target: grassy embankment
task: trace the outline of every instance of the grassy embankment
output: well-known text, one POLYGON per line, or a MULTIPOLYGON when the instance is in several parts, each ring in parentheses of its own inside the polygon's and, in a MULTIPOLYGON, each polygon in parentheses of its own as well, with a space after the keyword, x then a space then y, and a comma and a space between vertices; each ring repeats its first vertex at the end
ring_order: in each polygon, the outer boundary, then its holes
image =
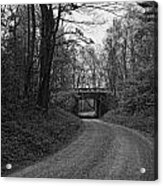
POLYGON ((58 108, 56 109, 50 110, 46 119, 42 115, 39 110, 33 110, 22 113, 17 114, 16 120, 10 121, 2 122, 1 129, 1 133, 2 139, 1 144, 1 175, 5 176, 15 171, 23 168, 41 160, 54 153, 60 150, 72 142, 83 130, 83 126, 81 122, 77 117, 58 108), (12 169, 8 170, 5 168, 8 163, 12 164, 12 169))
POLYGON ((154 114, 147 115, 143 114, 138 114, 130 115, 121 111, 117 109, 118 110, 113 110, 106 113, 101 119, 107 122, 120 125, 137 130, 143 134, 143 135, 147 137, 151 140, 153 140, 153 138, 155 135, 155 124, 156 126, 154 114))

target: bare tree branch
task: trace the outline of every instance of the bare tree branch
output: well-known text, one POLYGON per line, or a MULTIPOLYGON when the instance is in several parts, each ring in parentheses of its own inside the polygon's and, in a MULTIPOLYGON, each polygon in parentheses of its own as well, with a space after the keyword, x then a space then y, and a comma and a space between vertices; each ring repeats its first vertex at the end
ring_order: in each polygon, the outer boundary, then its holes
POLYGON ((89 42, 87 38, 80 38, 82 37, 75 39, 68 39, 70 40, 60 42, 55 45, 57 46, 68 45, 75 44, 79 46, 83 46, 79 43, 81 43, 81 41, 87 44, 93 44, 94 43, 93 40, 89 39, 89 42))
POLYGON ((64 36, 65 35, 72 35, 70 34, 75 35, 77 35, 79 33, 71 31, 69 32, 65 32, 57 36, 56 39, 58 39, 64 36))
POLYGON ((81 8, 86 8, 96 10, 101 10, 115 15, 116 16, 121 18, 122 16, 121 14, 117 14, 116 11, 118 12, 126 10, 123 8, 125 7, 118 7, 120 6, 120 2, 119 4, 117 3, 111 3, 99 4, 95 4, 89 3, 91 4, 83 3, 81 6, 81 8))
POLYGON ((107 23, 105 21, 100 23, 91 22, 85 21, 78 21, 72 20, 61 18, 61 20, 66 22, 78 24, 92 25, 95 25, 100 24, 101 25, 107 23))

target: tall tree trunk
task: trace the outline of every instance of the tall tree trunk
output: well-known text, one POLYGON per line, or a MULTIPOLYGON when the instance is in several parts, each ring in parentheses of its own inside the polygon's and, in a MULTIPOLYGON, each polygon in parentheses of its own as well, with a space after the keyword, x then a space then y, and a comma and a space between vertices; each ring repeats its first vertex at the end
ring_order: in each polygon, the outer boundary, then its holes
POLYGON ((35 12, 35 8, 34 5, 31 5, 31 9, 32 25, 32 37, 31 39, 30 23, 30 5, 28 5, 28 47, 27 52, 28 50, 27 63, 26 79, 25 86, 25 94, 28 98, 29 94, 31 81, 31 74, 32 68, 34 61, 34 52, 35 44, 36 28, 35 12))
POLYGON ((72 81, 72 88, 75 89, 75 66, 73 66, 72 81))
POLYGON ((111 50, 110 57, 111 63, 110 67, 111 65, 110 69, 111 67, 109 75, 110 77, 109 78, 111 91, 115 97, 116 95, 116 81, 117 71, 116 56, 116 52, 114 46, 111 50))
MULTIPOLYGON (((17 52, 18 54, 17 47, 18 49, 17 40, 17 25, 16 18, 14 15, 14 22, 13 33, 14 47, 14 62, 16 69, 15 67, 14 72, 15 74, 13 75, 19 77, 20 74, 19 71, 19 66, 17 58, 18 58, 17 52)), ((18 81, 16 81, 15 84, 14 88, 15 94, 16 95, 15 98, 16 103, 18 102, 19 90, 18 81)), ((21 78, 17 78, 19 79, 21 78)))
POLYGON ((127 43, 127 39, 125 39, 124 42, 123 55, 123 60, 124 74, 124 81, 126 81, 127 77, 127 72, 126 59, 126 51, 127 43))
POLYGON ((38 99, 37 101, 39 106, 46 109, 47 110, 48 109, 49 97, 49 90, 50 74, 53 57, 53 55, 56 39, 56 34, 58 30, 60 18, 61 16, 61 6, 59 3, 58 12, 58 16, 55 24, 55 22, 54 22, 52 5, 47 5, 44 4, 40 5, 42 17, 41 39, 40 52, 40 75, 39 86, 38 99))
POLYGON ((134 41, 132 37, 131 39, 131 61, 132 65, 131 63, 132 67, 132 77, 134 80, 135 66, 135 62, 134 49, 134 41))
POLYGON ((28 39, 27 44, 27 64, 25 65, 27 65, 25 73, 25 80, 24 91, 26 97, 28 94, 28 76, 27 78, 28 74, 27 76, 28 72, 28 65, 30 62, 30 5, 27 5, 27 9, 28 23, 28 32, 27 39, 28 37, 27 41, 28 39))
POLYGON ((31 83, 32 76, 31 72, 32 74, 32 69, 34 62, 35 45, 36 31, 36 24, 35 13, 35 9, 34 5, 35 4, 31 5, 32 22, 32 34, 31 49, 31 57, 29 70, 28 74, 29 78, 29 86, 31 83))
POLYGON ((96 75, 95 70, 96 72, 95 62, 93 58, 93 70, 92 74, 93 84, 93 88, 96 88, 96 75))

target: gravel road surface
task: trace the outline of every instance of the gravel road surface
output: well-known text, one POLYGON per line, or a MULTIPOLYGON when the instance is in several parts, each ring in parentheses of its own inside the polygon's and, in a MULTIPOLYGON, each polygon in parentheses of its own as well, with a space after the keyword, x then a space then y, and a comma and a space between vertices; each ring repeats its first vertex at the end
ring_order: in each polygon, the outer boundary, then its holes
POLYGON ((84 119, 85 129, 83 133, 73 142, 68 146, 61 151, 55 154, 50 156, 41 162, 35 164, 17 172, 13 173, 10 177, 31 177, 59 178, 86 179, 104 179, 129 180, 154 180, 154 152, 152 143, 140 134, 130 129, 120 126, 106 123, 100 120, 94 119, 84 119), (145 168, 145 173, 141 173, 140 168, 145 168))

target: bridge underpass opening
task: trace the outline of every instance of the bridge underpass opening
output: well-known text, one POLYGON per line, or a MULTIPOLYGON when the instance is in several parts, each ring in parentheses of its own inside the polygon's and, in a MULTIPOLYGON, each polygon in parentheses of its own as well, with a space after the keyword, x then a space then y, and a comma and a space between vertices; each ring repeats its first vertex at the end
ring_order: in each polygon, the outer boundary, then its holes
POLYGON ((107 111, 112 109, 116 107, 117 104, 115 96, 114 96, 106 90, 100 88, 98 89, 90 89, 82 88, 76 90, 76 103, 74 107, 74 114, 82 118, 99 118, 103 116, 107 111))
POLYGON ((93 98, 87 98, 83 99, 80 99, 78 102, 78 116, 84 118, 94 118, 98 117, 97 108, 97 100, 93 98))

